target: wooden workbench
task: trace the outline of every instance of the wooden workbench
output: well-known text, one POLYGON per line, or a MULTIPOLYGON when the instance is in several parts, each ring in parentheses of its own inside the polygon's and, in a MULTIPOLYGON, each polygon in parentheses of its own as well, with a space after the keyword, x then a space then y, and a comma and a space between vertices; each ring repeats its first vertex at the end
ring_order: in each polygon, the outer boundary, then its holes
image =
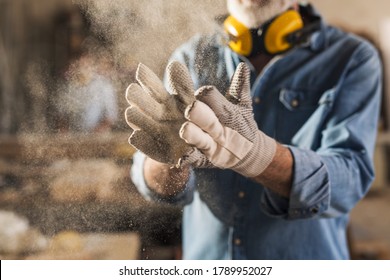
POLYGON ((152 248, 157 248, 167 246, 178 246, 180 242, 181 212, 179 208, 147 201, 142 198, 132 183, 129 174, 134 149, 128 144, 128 133, 110 133, 106 134, 61 134, 4 136, 0 136, 0 176, 3 180, 3 185, 0 184, 0 210, 11 210, 27 218, 32 226, 38 228, 44 235, 52 237, 62 232, 73 231, 85 236, 104 233, 111 234, 127 234, 138 233, 141 244, 142 250, 139 255, 143 258, 160 258, 144 252, 153 252, 152 248), (120 172, 119 178, 115 184, 115 196, 106 200, 91 198, 84 201, 62 202, 53 200, 49 193, 47 171, 51 164, 64 159, 75 161, 94 159, 100 159, 114 162, 120 172))

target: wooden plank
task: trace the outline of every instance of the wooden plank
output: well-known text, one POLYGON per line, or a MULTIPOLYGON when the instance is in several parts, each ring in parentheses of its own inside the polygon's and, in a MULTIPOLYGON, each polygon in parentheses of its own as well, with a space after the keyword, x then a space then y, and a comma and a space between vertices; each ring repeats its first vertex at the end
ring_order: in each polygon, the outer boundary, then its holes
POLYGON ((118 159, 130 159, 135 150, 128 142, 129 133, 92 133, 90 134, 29 134, 14 136, 0 136, 0 158, 8 158, 15 159, 26 162, 50 162, 54 160, 65 158, 75 159, 80 158, 93 158, 110 157, 118 159))
POLYGON ((129 233, 80 233, 73 231, 65 231, 59 233, 49 240, 49 247, 43 252, 29 256, 25 259, 34 260, 135 260, 140 259, 141 243, 139 235, 133 232, 129 233))

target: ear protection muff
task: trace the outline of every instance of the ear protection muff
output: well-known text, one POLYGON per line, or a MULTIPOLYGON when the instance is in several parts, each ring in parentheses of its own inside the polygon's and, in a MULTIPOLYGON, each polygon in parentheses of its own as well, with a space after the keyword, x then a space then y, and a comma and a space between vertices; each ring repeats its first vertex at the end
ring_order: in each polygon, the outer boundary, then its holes
POLYGON ((249 29, 231 15, 227 17, 223 24, 225 32, 229 35, 228 43, 229 47, 235 52, 246 57, 250 57, 261 52, 272 55, 279 54, 284 52, 299 44, 303 43, 314 31, 319 29, 319 20, 314 21, 315 25, 311 24, 304 26, 304 23, 300 13, 295 10, 288 10, 280 14, 265 23, 257 29, 249 29))

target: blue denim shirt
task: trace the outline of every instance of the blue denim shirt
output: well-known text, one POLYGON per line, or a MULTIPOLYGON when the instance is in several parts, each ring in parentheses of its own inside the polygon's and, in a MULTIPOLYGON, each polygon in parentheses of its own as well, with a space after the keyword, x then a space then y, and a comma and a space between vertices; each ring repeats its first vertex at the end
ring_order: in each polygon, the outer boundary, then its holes
MULTIPOLYGON (((308 45, 292 50, 270 62, 259 75, 253 71, 252 90, 254 115, 260 129, 290 149, 294 159, 292 191, 289 198, 282 197, 254 182, 230 170, 208 169, 196 169, 192 171, 189 182, 183 192, 173 197, 159 197, 146 186, 143 177, 144 156, 140 153, 135 155, 132 170, 132 179, 142 194, 151 199, 184 205, 183 222, 183 255, 185 259, 349 259, 346 234, 349 212, 366 193, 374 176, 372 160, 376 134, 381 91, 381 66, 376 50, 364 40, 322 23, 322 29, 313 35, 308 45)), ((218 43, 217 36, 197 36, 176 50, 172 58, 187 65, 195 82, 196 88, 208 84, 216 85, 221 92, 225 92, 236 66, 244 59, 218 43)))

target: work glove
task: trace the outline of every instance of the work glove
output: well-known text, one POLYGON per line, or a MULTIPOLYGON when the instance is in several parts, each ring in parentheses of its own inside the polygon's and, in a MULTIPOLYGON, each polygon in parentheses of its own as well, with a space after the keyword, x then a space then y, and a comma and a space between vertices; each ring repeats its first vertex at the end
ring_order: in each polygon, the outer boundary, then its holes
MULTIPOLYGON (((231 169, 241 174, 246 177, 255 177, 259 175, 266 169, 273 159, 276 149, 276 141, 269 137, 259 130, 253 116, 252 103, 250 92, 250 71, 248 67, 245 63, 240 63, 237 68, 233 76, 228 92, 225 97, 213 86, 206 86, 201 88, 195 93, 196 101, 185 109, 185 117, 188 121, 183 124, 180 130, 180 137, 185 140, 188 144, 192 145, 202 152, 214 166, 224 169, 231 169)), ((202 164, 194 164, 199 166, 202 164)))
POLYGON ((187 107, 195 101, 194 92, 194 86, 187 68, 178 62, 171 62, 167 67, 167 79, 170 90, 170 94, 168 93, 160 79, 149 68, 140 63, 136 72, 136 79, 138 83, 134 83, 130 84, 126 91, 126 98, 130 106, 126 109, 125 114, 126 122, 132 129, 132 133, 129 139, 129 143, 149 157, 160 162, 179 166, 183 166, 196 162, 205 166, 210 164, 205 156, 195 148, 189 145, 179 137, 179 131, 181 126, 186 120, 184 117, 184 112, 187 107))

